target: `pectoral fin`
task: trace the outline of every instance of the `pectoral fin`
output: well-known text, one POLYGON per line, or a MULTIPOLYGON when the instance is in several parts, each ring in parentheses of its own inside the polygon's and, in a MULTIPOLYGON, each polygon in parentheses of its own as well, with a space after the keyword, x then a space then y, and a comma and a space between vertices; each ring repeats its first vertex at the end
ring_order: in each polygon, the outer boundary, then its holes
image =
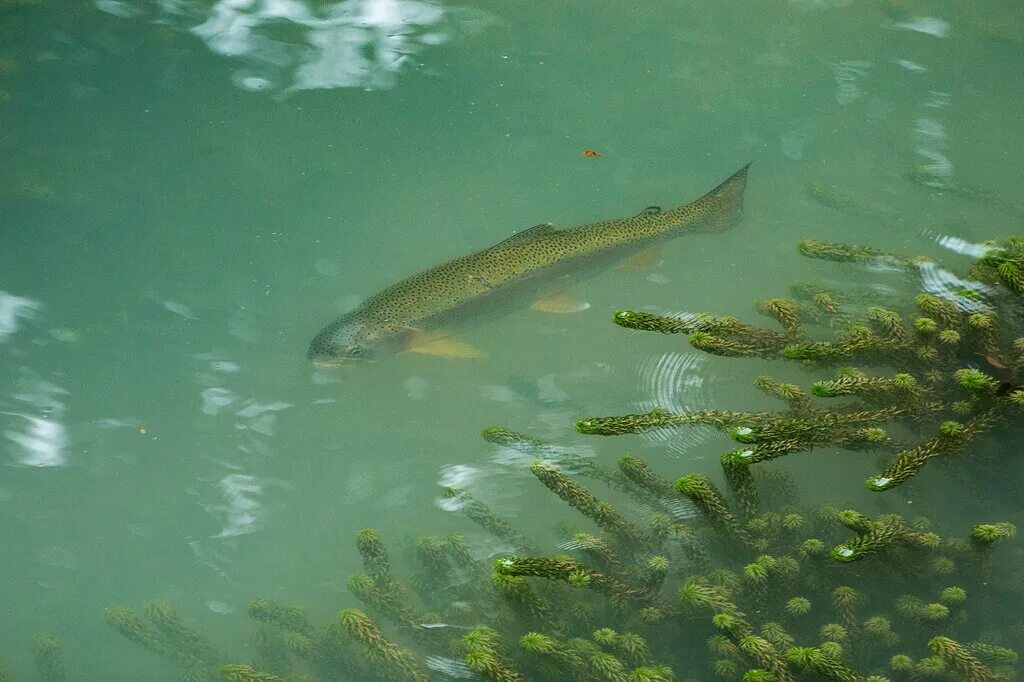
POLYGON ((435 332, 410 328, 403 349, 408 352, 418 353, 431 356, 458 359, 469 359, 485 357, 485 353, 469 344, 453 336, 435 332))
POLYGON ((664 261, 660 245, 637 253, 633 256, 618 266, 616 270, 623 272, 631 272, 640 271, 655 267, 659 265, 664 261))
POLYGON ((546 296, 536 301, 531 307, 535 310, 542 312, 558 314, 568 314, 581 312, 589 308, 590 304, 584 301, 580 301, 560 292, 557 292, 546 296))

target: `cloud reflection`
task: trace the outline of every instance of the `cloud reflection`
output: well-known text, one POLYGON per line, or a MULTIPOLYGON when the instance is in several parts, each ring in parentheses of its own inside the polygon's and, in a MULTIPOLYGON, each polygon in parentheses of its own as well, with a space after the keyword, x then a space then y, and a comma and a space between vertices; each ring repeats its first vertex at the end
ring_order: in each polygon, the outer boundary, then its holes
POLYGON ((243 60, 247 65, 233 76, 235 86, 252 91, 271 90, 289 91, 331 88, 358 87, 370 90, 385 89, 395 86, 399 73, 416 66, 412 58, 430 47, 447 43, 459 33, 479 29, 490 23, 489 17, 479 11, 418 0, 350 0, 324 4, 293 0, 221 0, 208 9, 204 3, 176 0, 158 0, 166 16, 202 20, 188 29, 215 53, 243 60))

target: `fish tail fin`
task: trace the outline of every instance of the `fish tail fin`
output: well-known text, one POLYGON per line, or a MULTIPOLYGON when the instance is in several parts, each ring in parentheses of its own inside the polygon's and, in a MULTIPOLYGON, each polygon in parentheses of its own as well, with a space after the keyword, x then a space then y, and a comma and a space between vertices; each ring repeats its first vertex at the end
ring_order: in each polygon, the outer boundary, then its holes
POLYGON ((748 170, 752 163, 748 163, 726 180, 705 195, 688 206, 692 210, 703 215, 699 222, 699 227, 698 231, 708 233, 724 232, 734 226, 742 219, 743 211, 743 196, 746 185, 748 170))

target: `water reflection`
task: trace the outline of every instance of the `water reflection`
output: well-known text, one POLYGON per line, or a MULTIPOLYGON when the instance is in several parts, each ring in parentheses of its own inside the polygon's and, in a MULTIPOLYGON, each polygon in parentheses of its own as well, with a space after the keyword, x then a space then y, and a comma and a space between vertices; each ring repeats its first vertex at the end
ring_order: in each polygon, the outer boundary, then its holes
POLYGON ((874 65, 870 62, 861 60, 844 60, 832 65, 833 74, 837 87, 835 98, 837 103, 845 107, 861 98, 866 93, 859 87, 859 82, 866 77, 868 69, 874 65))
POLYGON ((928 68, 920 64, 910 60, 903 59, 899 59, 894 62, 912 73, 923 73, 929 70, 928 68))
POLYGON ((801 117, 790 122, 788 130, 780 135, 781 148, 784 155, 793 160, 802 160, 808 146, 816 136, 821 124, 819 120, 811 117, 801 117))
POLYGON ((978 282, 963 279, 948 270, 930 263, 923 265, 920 269, 921 284, 924 291, 931 294, 950 301, 963 311, 971 313, 980 312, 988 312, 992 309, 984 301, 965 296, 963 292, 972 291, 979 296, 993 294, 994 290, 987 286, 978 282))
POLYGON ((791 4, 795 5, 805 10, 810 10, 815 9, 820 10, 848 6, 853 0, 790 0, 791 4))
POLYGON ((40 378, 29 369, 24 369, 15 389, 10 396, 11 401, 2 413, 6 418, 3 436, 14 444, 12 452, 17 463, 24 466, 37 467, 58 467, 67 464, 66 452, 68 443, 68 436, 64 421, 66 407, 63 401, 69 392, 62 387, 40 378))
POLYGON ((458 679, 477 679, 479 676, 470 669, 467 665, 460 661, 449 657, 433 655, 424 658, 428 668, 448 677, 458 679))
POLYGON ((141 11, 128 3, 118 0, 96 0, 95 5, 97 9, 119 18, 131 18, 139 15, 141 11))
POLYGON ((236 416, 242 419, 235 424, 236 429, 243 431, 250 430, 263 435, 272 436, 274 432, 274 425, 277 418, 274 413, 291 407, 290 403, 278 402, 262 404, 252 400, 247 400, 242 409, 237 412, 236 416))
MULTIPOLYGON (((921 182, 928 185, 941 186, 953 175, 953 165, 945 153, 949 145, 945 126, 941 122, 930 117, 918 117, 915 122, 915 127, 912 136, 915 152, 926 160, 915 168, 921 182)), ((952 99, 948 93, 931 90, 923 104, 924 108, 940 110, 950 106, 952 99)))
MULTIPOLYGON (((637 369, 638 390, 642 398, 634 405, 638 411, 645 412, 655 409, 663 409, 673 412, 691 411, 709 408, 712 403, 708 390, 710 378, 704 371, 708 358, 695 353, 667 352, 662 354, 647 357, 641 360, 637 369)), ((708 430, 702 429, 663 428, 651 430, 641 436, 649 446, 663 448, 677 457, 692 458, 693 448, 708 437, 708 430)), ((669 313, 670 316, 684 318, 693 316, 687 313, 677 314, 669 313)))
POLYGON ((268 485, 283 485, 280 481, 268 480, 251 472, 254 461, 274 455, 271 440, 275 435, 278 415, 293 406, 283 401, 264 401, 245 396, 243 389, 224 385, 241 381, 241 364, 225 357, 221 352, 205 352, 194 356, 200 367, 196 374, 202 415, 218 425, 215 430, 221 433, 235 432, 233 455, 211 460, 221 470, 205 481, 213 490, 193 493, 200 496, 216 495, 216 500, 202 503, 203 508, 216 519, 220 529, 209 537, 213 542, 198 539, 190 544, 197 559, 224 575, 223 566, 231 561, 226 552, 235 548, 235 544, 220 545, 221 541, 228 541, 259 531, 267 511, 268 485))
POLYGON ((993 247, 972 242, 959 237, 948 235, 941 235, 936 240, 939 245, 956 253, 974 258, 980 258, 993 247))
POLYGON ((220 480, 218 486, 225 502, 223 505, 216 505, 210 510, 224 514, 225 524, 215 538, 230 538, 254 532, 257 528, 261 505, 257 498, 263 494, 263 487, 257 478, 248 474, 234 473, 226 476, 220 480))
MULTIPOLYGON (((246 65, 232 76, 236 86, 252 91, 269 90, 289 91, 330 88, 359 87, 371 90, 393 88, 401 72, 423 66, 414 59, 428 48, 450 42, 457 34, 480 29, 491 21, 480 11, 417 0, 351 0, 324 4, 291 0, 221 0, 208 9, 204 3, 175 0, 158 0, 166 21, 173 23, 201 21, 186 27, 215 53, 242 60, 246 65)), ((112 0, 97 0, 103 10, 119 18, 132 16, 126 4, 112 0)))
POLYGON ((188 320, 197 320, 196 316, 190 308, 184 304, 168 300, 162 301, 162 306, 167 310, 188 320))
POLYGON ((39 309, 39 303, 31 299, 17 296, 0 290, 0 343, 5 342, 7 338, 18 330, 20 320, 33 317, 39 309))
POLYGON ((236 400, 238 396, 228 389, 221 387, 211 387, 201 391, 202 405, 202 409, 203 413, 212 416, 218 414, 224 408, 230 405, 236 400))
POLYGON ((942 19, 933 17, 914 17, 908 20, 895 23, 893 27, 901 29, 933 36, 940 38, 947 38, 950 34, 950 28, 949 23, 942 19))
POLYGON ((66 464, 65 450, 67 443, 66 428, 56 419, 43 417, 25 413, 13 412, 4 413, 24 420, 22 427, 5 430, 4 435, 17 446, 15 458, 22 465, 34 467, 56 467, 66 464))

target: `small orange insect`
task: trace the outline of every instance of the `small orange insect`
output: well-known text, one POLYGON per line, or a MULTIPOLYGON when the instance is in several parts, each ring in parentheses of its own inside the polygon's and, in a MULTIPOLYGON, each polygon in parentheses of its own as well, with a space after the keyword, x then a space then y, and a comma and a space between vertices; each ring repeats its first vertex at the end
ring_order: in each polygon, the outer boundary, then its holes
POLYGON ((583 156, 589 158, 600 157, 603 155, 600 153, 589 149, 583 151, 583 156))

